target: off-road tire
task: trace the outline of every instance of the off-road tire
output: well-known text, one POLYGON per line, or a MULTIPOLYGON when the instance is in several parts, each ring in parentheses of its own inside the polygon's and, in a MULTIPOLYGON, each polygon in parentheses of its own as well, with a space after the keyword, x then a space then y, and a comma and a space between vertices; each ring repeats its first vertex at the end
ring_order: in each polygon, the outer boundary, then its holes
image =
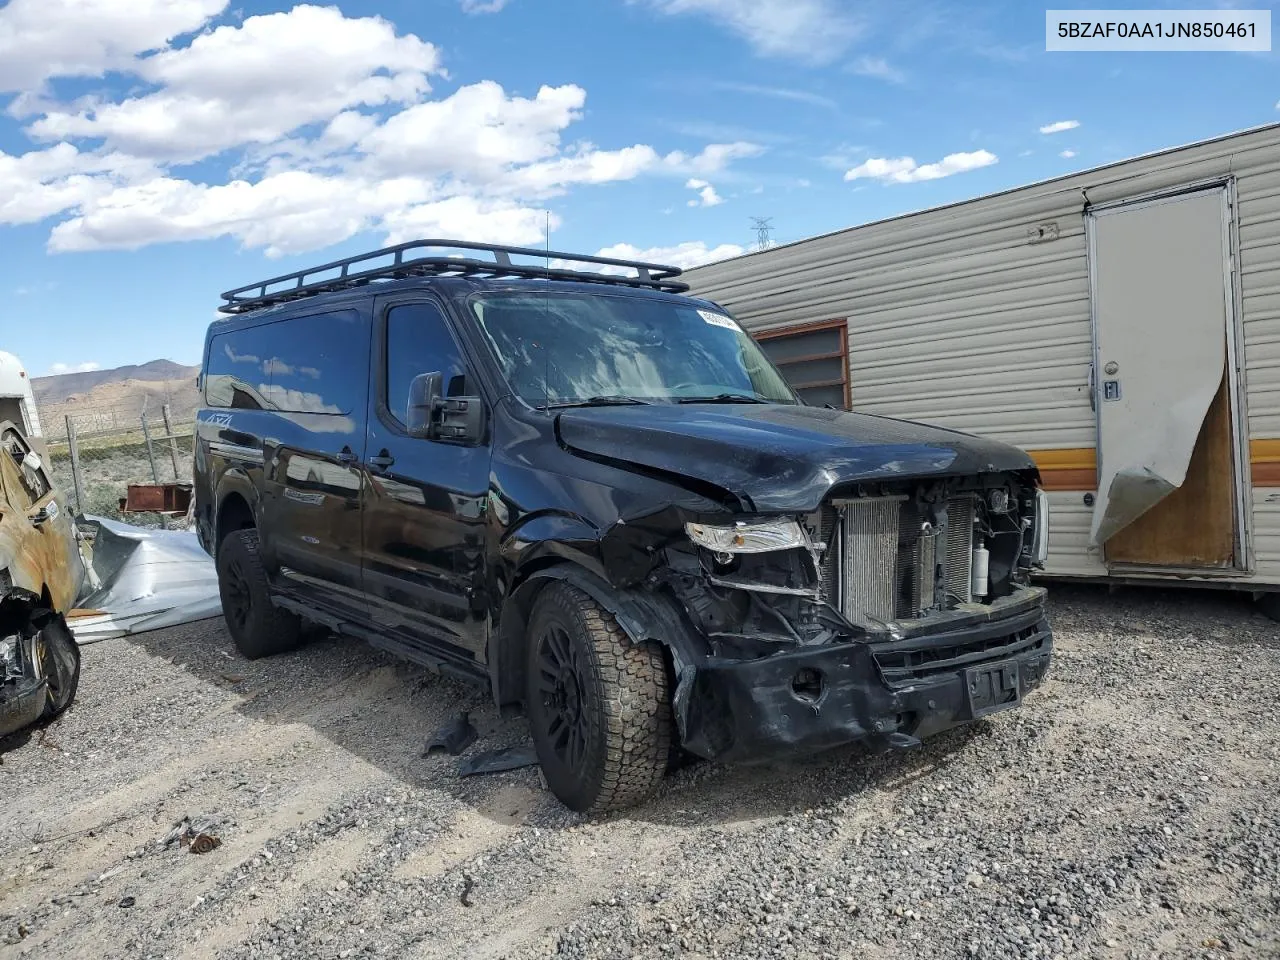
POLYGON ((242 529, 228 533, 217 552, 217 569, 220 593, 227 627, 239 652, 248 659, 255 659, 295 649, 301 642, 301 622, 299 616, 272 605, 268 574, 261 558, 258 532, 253 529, 242 529))
POLYGON ((662 651, 653 644, 632 645, 612 616, 583 592, 567 583, 555 583, 543 590, 536 601, 527 632, 528 662, 527 711, 537 754, 549 788, 567 806, 575 811, 599 813, 631 807, 652 795, 660 785, 668 765, 673 726, 667 674, 662 651), (558 750, 551 728, 555 718, 561 716, 546 659, 552 634, 570 647, 584 727, 579 761, 571 765, 562 749, 558 750))

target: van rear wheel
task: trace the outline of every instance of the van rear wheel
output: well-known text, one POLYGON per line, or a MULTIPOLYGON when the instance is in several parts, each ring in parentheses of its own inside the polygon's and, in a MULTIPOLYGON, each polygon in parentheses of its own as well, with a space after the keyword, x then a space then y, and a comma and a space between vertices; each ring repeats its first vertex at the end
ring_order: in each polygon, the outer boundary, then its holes
POLYGON ((239 652, 248 659, 256 659, 296 648, 301 640, 301 621, 295 614, 277 608, 271 604, 269 578, 261 558, 258 532, 252 528, 229 532, 220 545, 217 556, 217 566, 220 594, 227 627, 239 652))
POLYGON ((611 615, 584 593, 567 583, 555 583, 541 592, 529 622, 527 708, 538 758, 550 789, 566 806, 578 811, 603 812, 633 806, 655 793, 666 771, 672 735, 672 716, 665 665, 661 650, 652 644, 631 644, 611 615))

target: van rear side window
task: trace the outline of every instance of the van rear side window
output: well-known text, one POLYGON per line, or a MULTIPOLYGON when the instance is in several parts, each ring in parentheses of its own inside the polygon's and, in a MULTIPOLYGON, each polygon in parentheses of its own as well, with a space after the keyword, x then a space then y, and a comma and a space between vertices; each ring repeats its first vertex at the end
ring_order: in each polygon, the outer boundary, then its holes
POLYGON ((211 340, 206 379, 206 402, 208 406, 313 414, 346 415, 363 406, 369 333, 357 312, 351 310, 292 318, 217 335, 211 340))

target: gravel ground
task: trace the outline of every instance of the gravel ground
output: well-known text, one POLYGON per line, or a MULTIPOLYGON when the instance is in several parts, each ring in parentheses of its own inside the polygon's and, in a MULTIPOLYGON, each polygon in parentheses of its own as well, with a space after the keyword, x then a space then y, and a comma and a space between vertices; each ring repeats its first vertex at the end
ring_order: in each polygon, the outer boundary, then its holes
POLYGON ((425 739, 458 709, 472 708, 482 748, 521 740, 520 721, 500 720, 479 692, 330 637, 289 656, 250 664, 236 657, 219 621, 86 648, 79 701, 66 716, 26 739, 7 743, 0 767, 0 954, 18 957, 421 958, 770 957, 1280 957, 1280 646, 1275 625, 1232 596, 1058 587, 1051 602, 1059 649, 1051 680, 1022 707, 944 736, 909 754, 873 756, 852 747, 805 760, 754 768, 694 764, 672 776, 656 800, 624 815, 593 821, 568 812, 542 790, 536 770, 459 780, 448 758, 420 756, 425 739), (200 856, 162 841, 181 817, 215 819, 222 846, 200 856))

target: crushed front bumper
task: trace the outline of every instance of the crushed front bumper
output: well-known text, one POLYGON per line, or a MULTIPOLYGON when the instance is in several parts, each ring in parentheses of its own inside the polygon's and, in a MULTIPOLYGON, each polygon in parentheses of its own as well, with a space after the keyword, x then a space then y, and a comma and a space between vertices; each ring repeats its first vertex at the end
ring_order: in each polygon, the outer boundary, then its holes
POLYGON ((1053 636, 1044 615, 1042 590, 1006 607, 1004 614, 956 618, 936 631, 914 630, 880 642, 863 641, 801 648, 752 660, 707 659, 695 666, 676 697, 684 748, 698 756, 727 761, 762 761, 811 752, 859 740, 876 740, 892 746, 907 746, 947 729, 1020 704, 1023 696, 1040 685, 1050 666, 1053 636))

